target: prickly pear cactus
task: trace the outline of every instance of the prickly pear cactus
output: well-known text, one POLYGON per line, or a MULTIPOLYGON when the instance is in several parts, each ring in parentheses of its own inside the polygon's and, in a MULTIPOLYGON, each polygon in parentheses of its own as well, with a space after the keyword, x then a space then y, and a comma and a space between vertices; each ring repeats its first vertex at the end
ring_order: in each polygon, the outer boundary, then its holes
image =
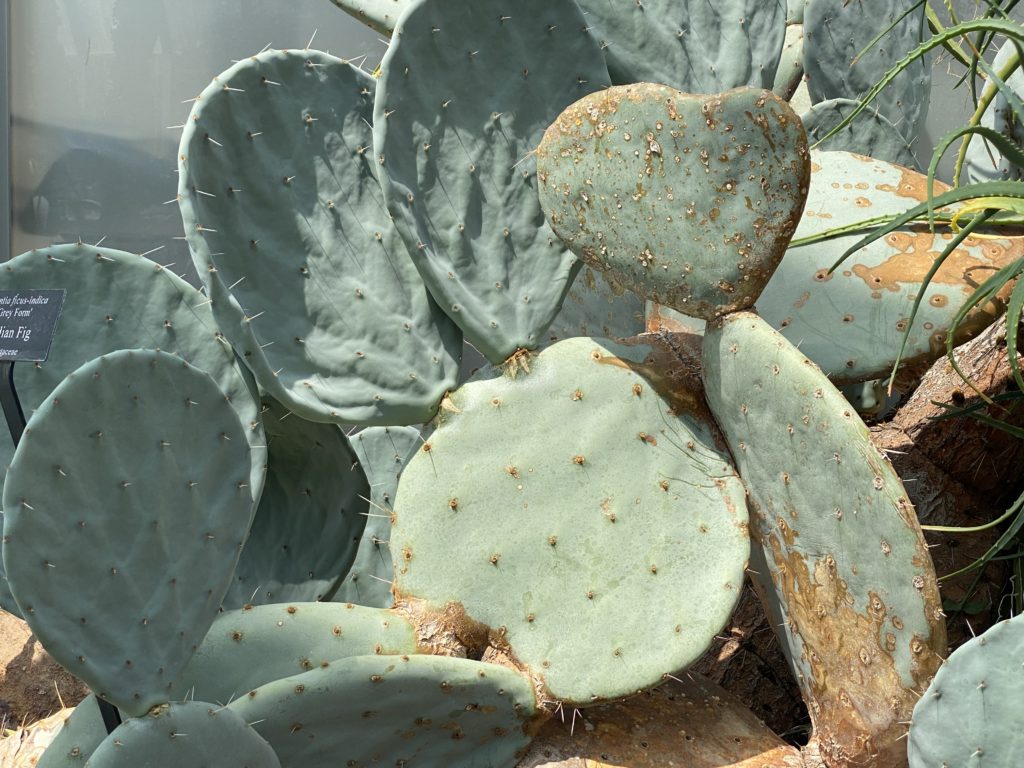
POLYGON ((369 484, 369 508, 366 512, 366 524, 359 542, 355 558, 332 601, 387 608, 394 604, 391 590, 393 575, 392 557, 389 546, 393 505, 401 472, 422 443, 420 431, 411 427, 373 427, 361 431, 351 437, 351 444, 369 484))
POLYGON ((431 656, 364 656, 341 660, 311 671, 265 685, 228 705, 272 745, 283 766, 314 768, 343 765, 407 765, 422 768, 513 768, 518 752, 528 745, 530 722, 537 714, 535 696, 528 680, 509 669, 466 659, 431 656))
POLYGON ((57 661, 117 707, 135 716, 184 692, 175 690, 172 681, 198 646, 217 613, 251 521, 253 506, 248 486, 250 457, 243 426, 214 380, 167 352, 122 351, 90 361, 70 375, 33 414, 9 469, 4 490, 4 558, 12 591, 37 639, 57 661))
POLYGON ((369 511, 369 484, 344 433, 337 425, 308 422, 270 398, 264 398, 262 416, 268 441, 269 458, 264 492, 223 607, 230 609, 248 605, 329 599, 353 564, 369 511))
POLYGON ((751 306, 777 265, 798 222, 808 184, 810 165, 804 131, 790 106, 769 91, 739 89, 715 96, 692 96, 661 85, 641 84, 612 88, 582 99, 563 112, 547 131, 537 152, 541 203, 554 231, 590 266, 609 273, 627 289, 689 315, 706 319, 751 306))
MULTIPOLYGON (((15 383, 26 415, 39 406, 68 374, 92 358, 121 349, 158 348, 177 355, 210 374, 227 396, 243 425, 252 456, 249 489, 252 499, 258 500, 262 491, 267 455, 255 383, 247 369, 239 361, 219 330, 206 298, 167 268, 144 257, 120 251, 72 243, 27 252, 6 262, 0 270, 0 290, 63 288, 67 291, 60 321, 46 363, 15 365, 15 383)), ((0 566, 0 609, 18 613, 0 566)), ((9 465, 15 449, 6 430, 0 436, 0 463, 9 465)))
POLYGON ((721 0, 713 4, 702 0, 656 0, 652 2, 618 2, 614 0, 580 0, 591 33, 600 40, 608 60, 608 67, 615 85, 645 82, 660 83, 686 92, 710 94, 741 86, 772 88, 785 36, 787 5, 785 0, 721 0))
POLYGON ((436 431, 408 465, 401 480, 391 537, 398 608, 408 610, 423 633, 447 626, 473 652, 511 660, 539 681, 547 698, 581 704, 627 695, 694 661, 729 617, 738 597, 749 547, 742 489, 696 394, 686 388, 686 373, 667 365, 661 351, 644 345, 626 346, 583 337, 559 342, 521 364, 529 371, 468 383, 452 394, 436 431))
POLYGON ((1024 617, 1019 616, 999 623, 953 652, 913 710, 908 749, 910 768, 931 768, 935 766, 963 766, 967 768, 1012 768, 1024 763, 1024 738, 1022 734, 1019 703, 1024 695, 1024 617))
POLYGON ((325 666, 340 659, 354 656, 410 654, 417 653, 416 638, 412 625, 402 618, 382 609, 314 602, 259 606, 221 613, 213 623, 202 644, 183 671, 178 681, 180 690, 189 691, 190 697, 226 704, 263 685, 325 666))
MULTIPOLYGON (((922 41, 927 31, 925 18, 926 4, 913 0, 807 0, 804 13, 804 66, 811 98, 814 103, 836 98, 858 99, 878 82, 893 65, 922 41), (888 30, 873 46, 867 48, 876 36, 888 30)), ((913 141, 926 117, 930 94, 930 59, 925 57, 910 64, 879 95, 873 106, 898 127, 908 141, 913 141)))
MULTIPOLYGON (((863 232, 790 248, 756 304, 760 316, 781 332, 838 383, 861 381, 888 375, 897 358, 912 309, 926 275, 951 238, 949 231, 932 233, 925 227, 905 227, 860 249, 830 275, 827 270, 863 232)), ((814 152, 809 196, 795 238, 801 238, 877 216, 897 214, 927 199, 927 177, 909 169, 845 152, 814 152)), ((977 285, 1024 254, 1024 239, 1017 236, 997 239, 967 238, 940 268, 925 291, 903 357, 905 366, 919 365, 942 355, 952 320, 977 285)), ((999 310, 998 302, 971 312, 958 331, 957 344, 991 324, 999 310)), ((936 194, 948 188, 937 181, 936 194)))
POLYGON ((198 701, 167 703, 138 718, 125 721, 100 745, 85 764, 85 768, 162 768, 166 766, 202 766, 206 768, 282 768, 274 750, 238 714, 224 707, 198 701))
POLYGON ((867 156, 879 160, 917 170, 919 166, 910 143, 889 119, 879 112, 864 110, 843 130, 823 141, 818 142, 855 109, 859 103, 851 99, 832 99, 814 104, 809 111, 800 116, 810 142, 820 151, 844 151, 867 156))
POLYGON ((241 61, 213 80, 196 101, 180 141, 178 198, 188 243, 222 329, 255 375, 263 390, 306 419, 325 422, 410 424, 429 420, 444 392, 454 385, 461 348, 461 336, 428 295, 383 203, 372 151, 371 121, 374 97, 374 79, 345 61, 316 51, 268 51, 241 61))
POLYGON ((586 19, 572 0, 478 0, 472 3, 452 3, 445 0, 412 0, 383 59, 374 113, 374 148, 388 205, 426 284, 444 309, 462 328, 468 340, 492 362, 501 362, 519 349, 537 347, 558 310, 575 271, 575 259, 545 224, 538 201, 533 152, 546 127, 569 103, 610 84, 599 44, 585 32, 586 19))
POLYGON ((775 624, 807 703, 814 728, 813 740, 829 765, 899 765, 905 752, 906 721, 945 654, 946 636, 935 572, 913 509, 890 463, 871 443, 866 428, 846 400, 800 351, 753 313, 736 313, 708 326, 704 339, 703 367, 708 401, 726 436, 749 494, 757 558, 751 560, 756 584, 776 610, 775 624))

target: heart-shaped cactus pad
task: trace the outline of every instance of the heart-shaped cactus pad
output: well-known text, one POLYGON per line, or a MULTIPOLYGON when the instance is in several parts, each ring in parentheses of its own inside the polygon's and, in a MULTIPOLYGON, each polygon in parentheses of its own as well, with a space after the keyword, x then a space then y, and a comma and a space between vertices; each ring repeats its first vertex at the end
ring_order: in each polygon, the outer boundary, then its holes
POLYGON ((752 306, 781 258, 799 220, 809 185, 810 164, 806 136, 798 117, 786 102, 768 91, 741 87, 718 95, 689 95, 662 85, 641 83, 602 90, 573 103, 548 129, 537 151, 541 204, 554 230, 580 258, 596 269, 611 272, 622 285, 644 297, 672 307, 688 315, 707 319, 752 306))

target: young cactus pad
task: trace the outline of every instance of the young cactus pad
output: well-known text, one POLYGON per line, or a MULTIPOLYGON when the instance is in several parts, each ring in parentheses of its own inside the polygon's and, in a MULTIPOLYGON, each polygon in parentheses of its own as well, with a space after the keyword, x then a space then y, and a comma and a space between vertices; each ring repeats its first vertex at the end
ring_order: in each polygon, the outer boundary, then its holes
POLYGON ((265 685, 228 705, 248 722, 273 746, 284 766, 298 768, 333 768, 337 766, 412 766, 424 768, 513 768, 518 752, 528 745, 530 721, 538 715, 530 681, 509 669, 466 659, 431 656, 364 656, 340 660, 327 666, 265 685))
MULTIPOLYGON (((250 496, 257 501, 262 491, 267 456, 255 382, 220 333, 207 299, 169 269, 139 255, 79 244, 67 244, 27 252, 5 263, 0 271, 0 290, 25 290, 43 287, 67 289, 62 312, 46 363, 15 365, 15 379, 19 397, 26 414, 38 407, 67 375, 92 358, 121 349, 158 348, 177 355, 213 376, 246 428, 245 438, 251 447, 250 496)), ((15 449, 5 429, 0 437, 0 463, 9 465, 15 449)), ((9 594, 5 577, 0 579, 0 608, 16 613, 17 608, 9 594)))
POLYGON ((40 644, 62 665, 119 708, 134 716, 185 692, 175 690, 172 681, 200 643, 218 611, 253 516, 248 484, 250 457, 243 425, 211 377, 166 352, 120 351, 91 361, 72 373, 33 414, 10 467, 4 490, 4 554, 11 590, 40 644))
POLYGON ((788 104, 767 90, 738 89, 716 96, 691 96, 659 84, 614 87, 575 102, 552 123, 537 151, 541 203, 553 229, 583 261, 597 269, 610 272, 620 284, 642 296, 704 320, 752 305, 778 263, 797 225, 807 192, 810 164, 804 130, 788 104))
POLYGON ((581 704, 623 696, 650 686, 699 657, 728 618, 740 593, 749 547, 744 491, 696 395, 668 382, 672 373, 652 347, 619 345, 586 337, 559 342, 525 363, 529 373, 470 382, 451 395, 437 429, 408 465, 401 479, 391 538, 399 609, 406 603, 425 627, 450 618, 477 629, 477 633, 456 631, 462 641, 489 647, 538 678, 548 698, 581 704))
POLYGON ((726 436, 749 494, 754 546, 762 562, 752 556, 751 568, 759 588, 778 614, 773 619, 810 711, 816 744, 829 765, 898 765, 911 709, 937 669, 947 641, 934 569, 912 506, 890 463, 870 442, 868 431, 853 409, 816 366, 782 336, 753 313, 737 313, 707 326, 703 359, 707 401, 726 436))
POLYGON ((178 200, 193 257, 223 331, 253 371, 262 389, 293 411, 309 420, 357 423, 418 423, 429 419, 445 391, 454 385, 461 348, 461 335, 430 298, 384 205, 370 146, 374 79, 345 61, 314 51, 268 51, 241 61, 213 81, 197 99, 180 141, 178 200))
POLYGON ((34 768, 82 768, 95 749, 105 740, 108 735, 97 699, 94 694, 89 694, 77 705, 64 722, 34 768))
POLYGON ((908 750, 910 768, 934 768, 945 765, 969 768, 1016 768, 1024 763, 1024 735, 1021 728, 1021 705, 1024 695, 1024 617, 1018 616, 999 623, 954 651, 937 673, 928 689, 913 710, 908 750))
POLYGON ((383 609, 315 602, 260 606, 225 612, 216 618, 202 644, 179 677, 179 688, 196 698, 224 704, 268 683, 328 665, 337 660, 351 656, 417 654, 416 637, 412 625, 405 619, 383 609))
MULTIPOLYGON (((757 302, 758 313, 838 383, 861 381, 888 375, 899 352, 916 296, 922 292, 922 281, 953 235, 941 224, 933 234, 924 227, 903 227, 855 252, 830 275, 828 269, 863 232, 791 247, 757 302)), ((814 152, 810 191, 796 237, 807 237, 873 217, 899 214, 927 198, 927 177, 915 171, 847 152, 814 152)), ((942 355, 953 318, 976 287, 1003 267, 1024 255, 1024 237, 968 238, 957 247, 933 277, 924 293, 902 358, 904 366, 923 363, 942 355)), ((958 328, 957 344, 992 323, 998 303, 974 309, 958 328)), ((949 188, 936 181, 936 195, 949 188)))
POLYGON ((198 768, 281 768, 281 764, 271 746, 238 714, 224 707, 198 701, 167 703, 142 716, 125 721, 100 745, 85 764, 86 768, 166 768, 170 766, 192 766, 198 768))
POLYGON ((586 33, 587 22, 573 0, 475 0, 471 3, 442 0, 413 0, 401 19, 382 62, 374 115, 374 146, 387 203, 427 285, 443 307, 463 329, 468 340, 494 364, 503 361, 521 348, 539 347, 573 277, 576 259, 547 227, 538 202, 534 159, 532 153, 547 126, 569 103, 610 84, 603 54, 596 40, 586 33))
POLYGON ((268 441, 269 457, 265 489, 223 606, 235 609, 244 605, 326 599, 332 595, 352 564, 367 519, 369 484, 345 435, 337 425, 308 422, 270 398, 264 398, 262 416, 268 441))
POLYGON ((656 0, 652 2, 629 2, 617 0, 578 0, 593 34, 599 39, 608 59, 608 67, 614 83, 657 82, 692 93, 715 93, 741 86, 771 89, 784 42, 787 11, 786 0, 721 0, 711 3, 706 0, 656 0))
POLYGON ((340 587, 332 598, 333 602, 352 602, 364 606, 391 607, 393 603, 391 588, 393 573, 392 559, 389 547, 392 511, 400 475, 409 460, 421 444, 420 430, 410 427, 372 427, 363 430, 351 437, 351 444, 370 486, 370 503, 365 525, 355 558, 340 587))

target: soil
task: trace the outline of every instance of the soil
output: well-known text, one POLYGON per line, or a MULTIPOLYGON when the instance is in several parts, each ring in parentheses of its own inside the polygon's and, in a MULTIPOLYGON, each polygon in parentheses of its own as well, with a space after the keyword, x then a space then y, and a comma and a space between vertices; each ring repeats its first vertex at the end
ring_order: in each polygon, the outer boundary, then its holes
POLYGON ((42 719, 64 707, 72 707, 88 694, 88 688, 60 666, 44 651, 23 620, 0 610, 0 722, 3 726, 0 733, 15 729, 42 719))

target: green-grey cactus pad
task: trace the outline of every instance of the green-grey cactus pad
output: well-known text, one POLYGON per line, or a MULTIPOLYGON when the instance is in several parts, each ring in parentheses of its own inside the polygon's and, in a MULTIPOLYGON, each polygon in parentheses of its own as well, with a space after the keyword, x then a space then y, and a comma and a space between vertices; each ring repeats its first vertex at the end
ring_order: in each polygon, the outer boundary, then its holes
POLYGON ((762 549, 768 570, 754 575, 763 590, 773 595, 783 613, 779 633, 807 703, 823 757, 836 761, 845 751, 854 765, 875 751, 884 756, 875 765, 898 765, 893 757, 905 752, 905 723, 945 652, 945 629, 935 572, 912 506, 888 459, 872 445, 867 428, 825 375, 793 345, 753 313, 736 313, 708 326, 704 338, 703 367, 708 403, 726 435, 749 495, 755 547, 762 549))
POLYGON ((1024 763, 1024 741, 1020 705, 1024 698, 1024 616, 1017 617, 1000 622, 954 651, 938 672, 928 689, 913 710, 908 746, 909 768, 933 768, 946 765, 967 768, 1016 768, 1024 763))
POLYGON ((3 553, 11 589, 37 639, 58 662, 123 711, 136 715, 181 693, 171 682, 193 653, 217 614, 252 518, 252 502, 248 486, 250 457, 243 424, 211 377, 174 356, 160 351, 118 351, 85 364, 67 377, 32 416, 9 469, 4 490, 5 515, 3 553))
POLYGON ((455 384, 462 337, 429 296, 385 208, 373 161, 371 127, 375 80, 347 62, 317 51, 268 51, 243 60, 218 77, 199 95, 183 133, 179 153, 179 202, 189 246, 223 330, 255 374, 261 388, 301 416, 316 421, 405 424, 428 421, 445 391, 455 384))
MULTIPOLYGON (((830 275, 827 270, 864 232, 790 248, 756 304, 759 314, 795 344, 838 384, 887 376, 895 362, 912 309, 926 275, 952 236, 947 227, 932 234, 924 227, 906 227, 857 251, 830 275)), ((927 177, 902 167, 845 152, 814 152, 810 191, 795 239, 876 217, 900 213, 926 199, 927 177)), ((1001 239, 967 238, 937 272, 924 294, 902 359, 905 365, 920 364, 944 354, 946 335, 956 314, 973 290, 999 269, 1024 255, 1024 239, 1017 237, 1001 239)), ((990 324, 994 318, 991 313, 975 309, 960 327, 958 339, 963 340, 990 324)), ((936 182, 936 195, 948 188, 936 182)))
MULTIPOLYGON (((881 113, 869 109, 862 111, 845 129, 816 145, 817 151, 847 151, 917 170, 919 166, 910 143, 893 123, 881 113)), ((826 135, 858 106, 858 101, 840 98, 819 102, 813 105, 809 111, 800 116, 812 146, 826 135)))
POLYGON ((90 694, 78 704, 66 720, 34 768, 81 768, 96 749, 108 736, 95 694, 90 694))
POLYGON ((392 512, 400 475, 408 461, 422 443, 419 430, 411 427, 373 427, 362 430, 351 438, 351 444, 370 486, 369 505, 365 526, 354 561, 332 600, 336 602, 350 602, 365 606, 390 607, 393 603, 391 588, 393 576, 392 558, 389 546, 392 512))
POLYGON ((720 0, 712 4, 706 0, 648 0, 644 2, 626 2, 622 0, 579 0, 593 35, 600 40, 608 60, 608 68, 616 85, 643 82, 661 83, 687 92, 710 94, 741 86, 771 89, 783 45, 787 13, 786 0, 720 0))
MULTIPOLYGON (((28 416, 69 373, 95 357, 121 349, 156 348, 178 355, 211 375, 228 397, 240 420, 247 426, 246 437, 252 451, 250 494, 257 501, 262 491, 267 454, 255 383, 220 332, 206 298, 170 270, 146 258, 121 251, 70 243, 27 252, 5 263, 0 271, 0 290, 63 288, 67 290, 62 312, 46 363, 15 365, 15 380, 20 401, 28 416)), ((0 567, 0 608, 13 612, 17 610, 0 567)), ((0 437, 0 463, 9 465, 15 449, 5 429, 0 437)))
POLYGON ((785 40, 775 77, 771 87, 772 91, 789 102, 803 81, 803 27, 799 24, 791 24, 786 27, 785 40))
MULTIPOLYGON (((928 33, 925 4, 913 0, 807 0, 804 13, 804 69, 811 98, 814 103, 835 98, 858 99, 879 82, 892 66, 917 46, 928 33)), ((882 113, 912 142, 927 114, 930 96, 930 57, 924 57, 913 62, 889 83, 872 103, 871 109, 882 113)))
POLYGON ((573 0, 477 0, 471 3, 453 3, 446 0, 412 0, 382 61, 374 114, 374 144, 387 203, 427 285, 443 307, 463 329, 468 340, 492 362, 501 362, 519 349, 539 347, 573 277, 575 260, 546 224, 537 197, 534 150, 547 126, 570 103, 609 84, 604 58, 596 40, 587 34, 585 19, 573 0))
POLYGON ((417 653, 416 637, 412 626, 406 619, 381 609, 331 603, 296 603, 283 605, 266 605, 226 612, 217 617, 202 644, 182 673, 178 682, 178 689, 189 692, 189 697, 225 704, 267 683, 328 665, 336 660, 353 656, 411 654, 417 653))
POLYGON ((465 659, 431 656, 354 657, 258 688, 229 705, 258 731, 273 746, 285 768, 330 768, 334 766, 415 766, 419 768, 513 768, 518 752, 528 745, 527 727, 537 713, 534 694, 529 680, 506 668, 465 659))
POLYGON ((452 408, 441 411, 439 427, 408 465, 401 479, 391 538, 398 600, 425 600, 428 613, 461 613, 491 629, 490 644, 508 652, 543 683, 550 698, 579 704, 628 695, 695 661, 729 617, 739 593, 749 549, 744 492, 694 393, 669 385, 665 368, 651 347, 622 345, 584 337, 558 342, 525 363, 530 372, 468 383, 451 395, 452 408))
MULTIPOLYGON (((1024 175, 1024 169, 1014 164, 981 136, 972 136, 968 147, 965 166, 970 182, 1002 180, 1020 180, 1024 175)), ((981 125, 998 131, 1012 140, 1019 146, 1024 146, 1024 128, 1005 95, 993 82, 988 81, 982 91, 982 96, 991 99, 991 103, 981 117, 981 125)), ((992 69, 998 73, 1008 65, 1016 49, 1014 44, 1008 42, 1003 44, 992 62, 992 69)), ((1024 97, 1024 70, 1018 68, 1004 82, 1019 99, 1024 97)))
POLYGON ((334 4, 352 16, 381 34, 390 35, 401 13, 409 3, 409 0, 331 0, 334 4))
POLYGON ((738 89, 714 96, 692 96, 661 85, 641 84, 612 88, 582 99, 564 111, 547 131, 537 153, 541 203, 554 230, 590 267, 609 272, 623 287, 689 315, 706 319, 751 306, 777 265, 796 227, 807 190, 810 164, 804 131, 789 105, 769 91, 738 89))
POLYGON ((166 768, 173 766, 196 768, 281 768, 281 764, 271 746, 235 712, 223 707, 198 701, 167 703, 139 718, 126 720, 100 745, 85 764, 85 768, 166 768))
POLYGON ((338 425, 309 422, 272 399, 264 397, 262 417, 268 442, 269 457, 264 491, 223 607, 236 608, 248 605, 329 599, 354 561, 369 511, 369 484, 346 437, 338 425))

